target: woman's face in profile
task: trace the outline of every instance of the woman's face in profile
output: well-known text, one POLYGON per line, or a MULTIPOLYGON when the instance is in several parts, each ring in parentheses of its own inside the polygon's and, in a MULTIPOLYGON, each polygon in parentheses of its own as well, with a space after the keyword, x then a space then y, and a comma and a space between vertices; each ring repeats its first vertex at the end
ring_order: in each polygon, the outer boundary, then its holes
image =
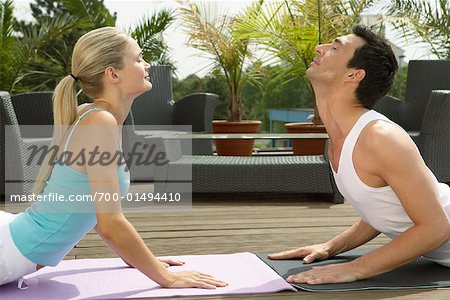
POLYGON ((130 38, 125 53, 123 60, 124 62, 124 68, 117 71, 119 75, 120 81, 121 86, 125 94, 132 94, 138 96, 152 88, 149 75, 150 65, 143 59, 142 54, 142 50, 134 39, 130 38))

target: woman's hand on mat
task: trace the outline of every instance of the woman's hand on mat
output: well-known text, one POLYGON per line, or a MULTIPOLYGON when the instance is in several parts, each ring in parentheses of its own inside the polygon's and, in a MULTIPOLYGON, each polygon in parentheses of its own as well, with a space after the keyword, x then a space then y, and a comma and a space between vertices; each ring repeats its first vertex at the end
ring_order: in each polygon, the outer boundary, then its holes
POLYGON ((164 267, 175 266, 181 266, 185 264, 185 262, 177 260, 170 259, 166 258, 158 258, 158 260, 162 263, 164 267))
POLYGON ((202 273, 195 271, 184 271, 180 272, 174 272, 170 274, 174 277, 172 283, 167 288, 187 288, 191 287, 193 288, 214 289, 217 287, 224 287, 228 285, 227 283, 212 276, 207 274, 202 273))
POLYGON ((284 259, 296 259, 303 258, 303 263, 311 263, 315 261, 323 260, 328 259, 330 254, 328 248, 325 244, 317 244, 313 245, 307 246, 291 250, 270 254, 268 256, 269 259, 279 260, 284 259))
POLYGON ((351 262, 347 263, 333 264, 330 265, 313 267, 311 270, 296 274, 297 275, 292 275, 287 278, 287 282, 294 283, 304 283, 314 285, 314 284, 337 283, 352 282, 358 280, 358 274, 356 266, 351 262))

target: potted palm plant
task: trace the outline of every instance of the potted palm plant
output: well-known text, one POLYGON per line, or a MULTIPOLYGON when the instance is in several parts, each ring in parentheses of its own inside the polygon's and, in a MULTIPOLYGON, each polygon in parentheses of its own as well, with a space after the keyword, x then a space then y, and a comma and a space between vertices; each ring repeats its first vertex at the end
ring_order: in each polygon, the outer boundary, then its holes
MULTIPOLYGON (((247 38, 261 46, 270 54, 271 58, 270 63, 274 62, 283 66, 279 75, 288 81, 299 77, 306 79, 306 71, 316 54, 315 48, 319 44, 330 41, 337 36, 349 33, 354 25, 359 24, 361 12, 374 1, 368 0, 306 0, 302 1, 294 0, 286 0, 284 1, 260 1, 262 7, 254 17, 238 24, 237 30, 242 38, 247 38)), ((322 124, 314 101, 314 113, 310 122, 302 123, 289 123, 284 126, 290 133, 327 133, 322 124)), ((325 139, 309 139, 307 140, 292 140, 294 154, 303 155, 323 154, 325 147, 325 139)), ((308 82, 309 91, 313 94, 312 88, 308 82)))
MULTIPOLYGON (((213 120, 213 133, 257 133, 261 122, 256 120, 242 121, 243 111, 242 90, 245 83, 251 80, 256 81, 261 73, 254 62, 253 67, 248 67, 248 63, 254 61, 254 56, 250 48, 248 39, 239 37, 236 33, 236 25, 238 21, 244 22, 249 16, 246 9, 235 17, 229 17, 226 13, 217 14, 218 10, 216 6, 207 8, 207 4, 201 5, 188 1, 178 2, 182 5, 180 12, 182 24, 188 36, 188 45, 207 53, 212 63, 212 73, 220 77, 226 82, 228 89, 228 120, 213 120)), ((248 156, 252 155, 254 140, 236 140, 215 140, 218 155, 243 155, 248 156)))

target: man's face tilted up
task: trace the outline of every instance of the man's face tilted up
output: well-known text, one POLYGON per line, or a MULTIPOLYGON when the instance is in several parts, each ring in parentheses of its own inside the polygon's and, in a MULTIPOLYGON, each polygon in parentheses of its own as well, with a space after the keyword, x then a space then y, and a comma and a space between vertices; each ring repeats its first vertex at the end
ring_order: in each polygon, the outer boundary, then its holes
POLYGON ((313 85, 318 84, 334 85, 343 83, 347 81, 346 79, 354 73, 355 69, 346 67, 348 63, 353 56, 356 49, 364 45, 365 41, 361 38, 353 34, 350 34, 345 36, 339 37, 333 40, 332 44, 321 44, 316 47, 316 56, 310 65, 306 72, 307 77, 313 85))

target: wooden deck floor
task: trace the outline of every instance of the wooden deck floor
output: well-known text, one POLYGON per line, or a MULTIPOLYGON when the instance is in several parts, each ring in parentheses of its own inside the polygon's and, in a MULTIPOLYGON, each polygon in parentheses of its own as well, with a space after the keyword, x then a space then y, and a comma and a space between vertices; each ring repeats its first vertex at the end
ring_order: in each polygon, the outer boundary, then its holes
MULTIPOLYGON (((269 252, 288 249, 303 245, 322 242, 347 228, 357 219, 356 212, 347 204, 334 204, 324 199, 298 199, 290 197, 253 197, 249 195, 241 196, 237 198, 232 196, 222 197, 208 197, 194 198, 192 210, 190 213, 126 213, 127 217, 140 233, 147 244, 156 255, 212 254, 244 252, 269 252)), ((368 299, 450 299, 450 289, 427 289, 425 290, 344 292, 340 293, 283 292, 271 294, 224 297, 204 297, 200 299, 368 299)), ((66 259, 115 257, 115 255, 95 233, 89 233, 70 253, 66 259)), ((369 244, 377 246, 389 241, 384 237, 378 237, 369 244)), ((139 190, 139 186, 133 186, 133 190, 139 190)))

